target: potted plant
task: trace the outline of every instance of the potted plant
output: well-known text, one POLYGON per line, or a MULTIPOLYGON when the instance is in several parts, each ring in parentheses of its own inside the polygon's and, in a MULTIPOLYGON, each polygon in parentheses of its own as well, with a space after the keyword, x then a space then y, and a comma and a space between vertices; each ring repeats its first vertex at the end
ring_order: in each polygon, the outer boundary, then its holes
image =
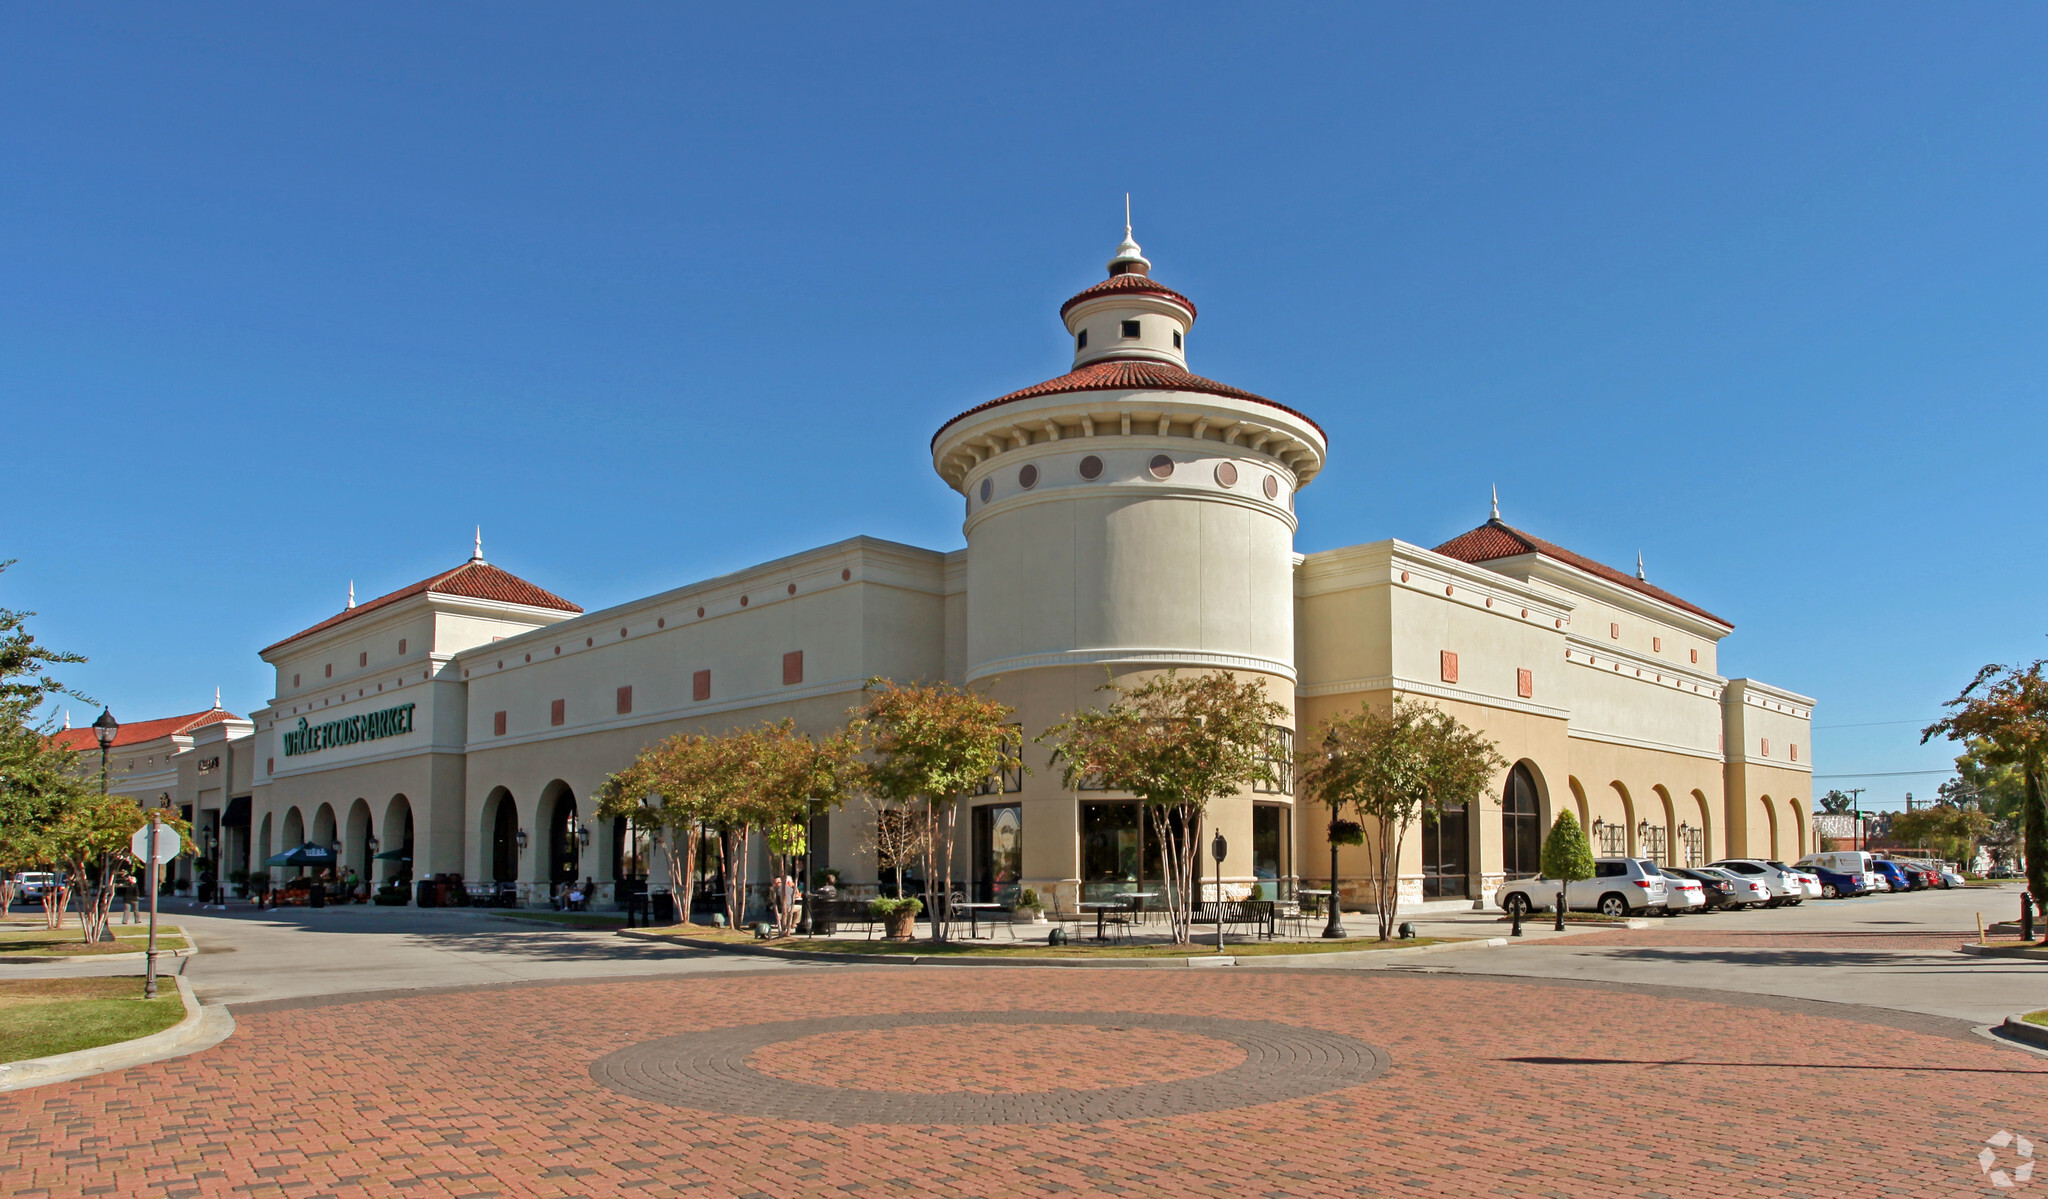
POLYGON ((1036 891, 1031 888, 1023 888, 1013 909, 1013 921, 1017 923, 1042 924, 1046 923, 1043 906, 1036 891))
POLYGON ((250 876, 248 870, 238 869, 229 872, 228 879, 237 898, 247 897, 248 887, 250 876))
POLYGON ((888 939, 908 941, 913 938, 916 917, 922 910, 922 901, 915 897, 898 898, 879 898, 868 901, 870 914, 884 922, 888 939))

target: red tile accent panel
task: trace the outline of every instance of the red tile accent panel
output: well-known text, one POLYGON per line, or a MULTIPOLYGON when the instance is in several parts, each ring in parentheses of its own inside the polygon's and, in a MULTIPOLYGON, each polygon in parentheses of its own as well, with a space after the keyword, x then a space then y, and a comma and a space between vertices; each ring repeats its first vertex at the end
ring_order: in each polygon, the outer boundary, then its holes
POLYGON ((692 684, 692 696, 694 701, 704 701, 711 698, 711 672, 707 669, 694 672, 692 684))
POLYGON ((495 712, 493 716, 493 735, 498 736, 505 736, 507 731, 507 711, 501 710, 495 712))
POLYGON ((1526 699, 1533 697, 1533 672, 1528 669, 1517 669, 1517 692, 1519 697, 1526 699))
POLYGON ((782 661, 784 686, 803 683, 803 650, 785 652, 782 661))
POLYGON ((622 715, 630 714, 633 710, 633 689, 631 685, 618 687, 616 694, 616 708, 617 714, 622 715))
POLYGON ((1455 651, 1440 651, 1440 672, 1442 681, 1448 683, 1457 683, 1459 679, 1458 656, 1455 651))
POLYGON ((1770 756, 1770 743, 1767 737, 1761 740, 1761 755, 1766 757, 1770 756))
POLYGON ((550 714, 550 723, 554 726, 560 726, 565 723, 566 707, 566 699, 556 699, 551 701, 550 714))

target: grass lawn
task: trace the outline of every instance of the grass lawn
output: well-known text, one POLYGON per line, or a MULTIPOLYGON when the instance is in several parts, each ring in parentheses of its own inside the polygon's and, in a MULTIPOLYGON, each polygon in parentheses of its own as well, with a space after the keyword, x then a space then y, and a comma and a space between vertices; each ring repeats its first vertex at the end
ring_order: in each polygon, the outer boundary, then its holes
POLYGON ((161 980, 157 1000, 143 1001, 143 978, 136 977, 0 980, 0 1061, 16 1061, 116 1043, 162 1031, 182 1019, 185 1012, 174 980, 161 980))
MULTIPOLYGON (((965 957, 1151 958, 1213 956, 1217 953, 1212 939, 1185 946, 1166 944, 1120 944, 1098 945, 1085 942, 1054 946, 1039 942, 958 941, 938 944, 927 941, 846 940, 791 938, 759 943, 767 947, 861 956, 898 955, 965 957)), ((1228 941, 1223 954, 1235 957, 1323 953, 1419 947, 1461 939, 1422 939, 1380 941, 1373 937, 1306 942, 1228 941)), ((662 935, 728 943, 756 943, 750 933, 704 928, 664 931, 662 935)))
MULTIPOLYGON (((145 951, 147 947, 147 925, 109 925, 118 941, 89 944, 82 941, 80 932, 74 925, 50 931, 39 921, 32 924, 8 924, 0 927, 0 957, 74 957, 145 951)), ((159 924, 158 948, 161 953, 189 947, 178 927, 159 924)))

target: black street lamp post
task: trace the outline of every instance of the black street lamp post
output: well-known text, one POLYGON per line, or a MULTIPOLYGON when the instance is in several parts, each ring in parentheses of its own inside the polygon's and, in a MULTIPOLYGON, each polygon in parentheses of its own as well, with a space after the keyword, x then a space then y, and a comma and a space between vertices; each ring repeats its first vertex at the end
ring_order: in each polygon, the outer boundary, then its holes
MULTIPOLYGON (((1321 937, 1327 939, 1340 939, 1348 936, 1340 918, 1338 844, 1334 836, 1337 819, 1337 810, 1334 803, 1331 807, 1330 868, 1330 893, 1328 897, 1328 917, 1321 937)), ((1324 743, 1326 759, 1333 763, 1342 755, 1341 746, 1334 731, 1326 736, 1324 743)))
POLYGON ((110 709, 104 709, 101 715, 91 726, 98 742, 101 756, 101 777, 102 795, 108 794, 109 752, 118 732, 119 726, 118 721, 111 716, 110 709))

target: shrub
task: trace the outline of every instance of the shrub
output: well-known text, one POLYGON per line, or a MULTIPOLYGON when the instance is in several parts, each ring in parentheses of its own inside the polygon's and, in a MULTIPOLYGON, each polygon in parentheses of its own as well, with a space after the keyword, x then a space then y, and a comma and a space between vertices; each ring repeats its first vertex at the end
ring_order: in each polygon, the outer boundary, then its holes
POLYGON ((898 913, 906 910, 914 913, 922 911, 922 901, 915 897, 903 898, 877 898, 869 901, 868 908, 870 914, 877 918, 886 919, 898 913))
POLYGON ((1019 909, 1039 910, 1043 907, 1035 890, 1031 888, 1023 888, 1015 906, 1019 909))

